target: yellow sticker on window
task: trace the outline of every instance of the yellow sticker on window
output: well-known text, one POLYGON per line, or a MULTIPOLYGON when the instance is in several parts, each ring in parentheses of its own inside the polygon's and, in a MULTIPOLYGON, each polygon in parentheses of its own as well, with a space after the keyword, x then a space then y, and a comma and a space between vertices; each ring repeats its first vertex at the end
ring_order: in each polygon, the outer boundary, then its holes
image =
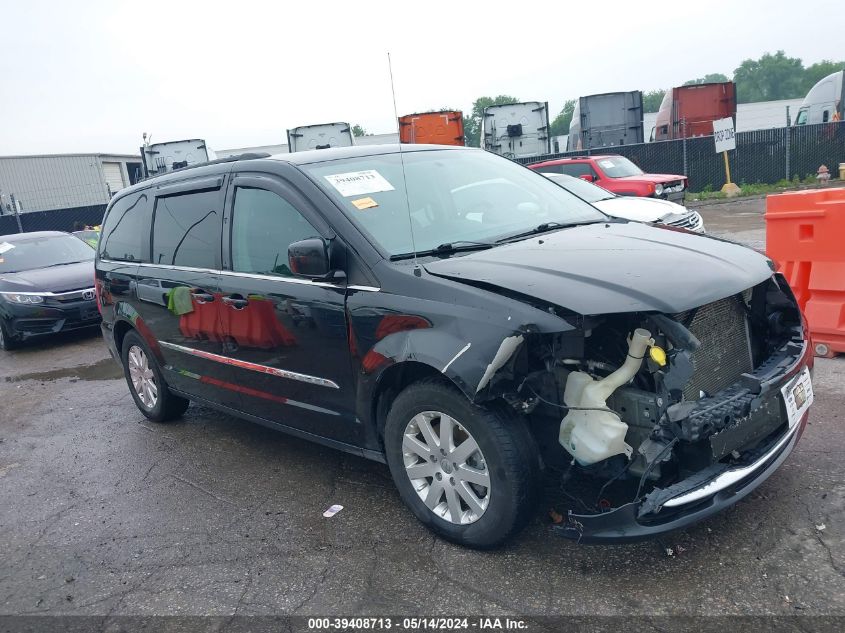
POLYGON ((358 209, 361 210, 377 207, 378 203, 370 197, 359 198, 350 202, 358 209))

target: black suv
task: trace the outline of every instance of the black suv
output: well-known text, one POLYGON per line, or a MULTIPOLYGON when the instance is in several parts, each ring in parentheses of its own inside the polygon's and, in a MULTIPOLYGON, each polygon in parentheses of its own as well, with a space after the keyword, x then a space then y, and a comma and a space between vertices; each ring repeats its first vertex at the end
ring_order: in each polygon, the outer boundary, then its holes
POLYGON ((337 148, 271 157, 230 159, 175 171, 122 190, 109 205, 97 254, 96 281, 106 342, 123 367, 133 397, 142 414, 159 423, 179 417, 191 399, 280 430, 388 464, 402 499, 420 520, 446 538, 475 547, 493 547, 518 531, 534 513, 541 472, 557 478, 575 504, 558 531, 583 541, 635 540, 687 525, 735 503, 767 478, 790 453, 804 428, 812 397, 805 323, 789 287, 764 256, 735 244, 673 228, 659 228, 613 219, 533 171, 481 150, 416 145, 337 148))

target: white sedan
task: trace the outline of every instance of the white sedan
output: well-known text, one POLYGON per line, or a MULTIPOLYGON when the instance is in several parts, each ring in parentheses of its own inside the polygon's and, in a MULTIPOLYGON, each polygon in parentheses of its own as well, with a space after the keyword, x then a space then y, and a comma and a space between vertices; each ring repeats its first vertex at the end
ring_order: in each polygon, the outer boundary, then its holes
POLYGON ((645 223, 655 223, 682 228, 700 233, 705 233, 703 221, 699 213, 676 203, 656 198, 625 196, 619 196, 585 180, 563 174, 543 173, 543 175, 571 193, 591 204, 610 216, 645 223))

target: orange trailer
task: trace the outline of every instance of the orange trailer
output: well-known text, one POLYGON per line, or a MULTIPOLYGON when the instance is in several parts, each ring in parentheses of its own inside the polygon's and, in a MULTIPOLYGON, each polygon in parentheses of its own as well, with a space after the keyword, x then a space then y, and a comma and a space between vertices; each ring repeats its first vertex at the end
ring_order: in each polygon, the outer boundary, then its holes
POLYGON ((399 118, 400 142, 405 143, 418 144, 422 143, 464 146, 463 116, 461 111, 443 111, 439 112, 418 113, 406 115, 399 118))

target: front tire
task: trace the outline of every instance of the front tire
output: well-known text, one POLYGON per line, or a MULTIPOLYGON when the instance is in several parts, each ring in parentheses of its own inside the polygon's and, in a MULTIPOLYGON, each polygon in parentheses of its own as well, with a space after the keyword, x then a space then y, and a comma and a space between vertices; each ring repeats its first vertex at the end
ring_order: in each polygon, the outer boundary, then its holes
POLYGON ((0 349, 7 351, 15 349, 19 342, 11 336, 4 319, 0 318, 0 349))
POLYGON ((165 382, 161 371, 147 344, 137 332, 129 331, 123 340, 121 357, 125 377, 135 404, 144 415, 153 422, 166 422, 179 418, 189 406, 189 401, 170 392, 165 382))
POLYGON ((435 382, 424 381, 407 387, 393 402, 387 417, 384 436, 386 457, 395 483, 404 502, 421 522, 445 539, 469 547, 483 549, 498 546, 519 532, 531 518, 535 512, 539 461, 536 445, 523 420, 505 406, 488 408, 474 405, 453 387, 435 382))

